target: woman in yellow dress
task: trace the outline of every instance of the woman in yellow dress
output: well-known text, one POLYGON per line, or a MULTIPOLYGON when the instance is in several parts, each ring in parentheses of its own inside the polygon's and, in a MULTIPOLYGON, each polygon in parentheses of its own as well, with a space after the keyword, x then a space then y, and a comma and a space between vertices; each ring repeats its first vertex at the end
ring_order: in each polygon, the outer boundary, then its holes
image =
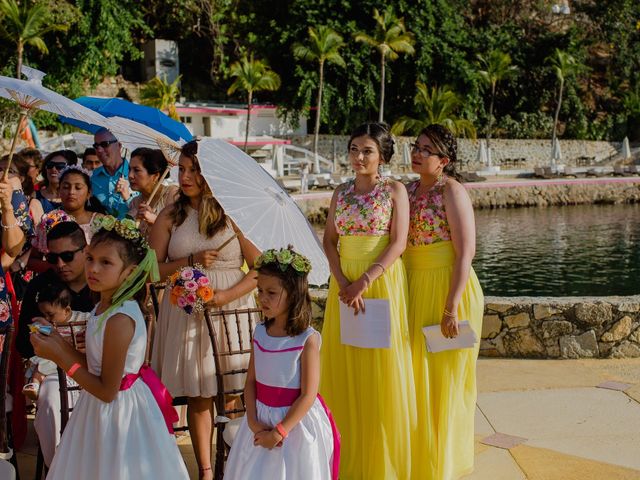
POLYGON ((367 123, 354 130, 348 145, 350 162, 356 179, 339 186, 332 197, 323 243, 332 272, 322 332, 321 371, 320 390, 332 411, 342 437, 340 479, 403 480, 411 478, 411 437, 415 428, 415 399, 406 308, 407 300, 406 274, 400 256, 405 249, 408 224, 408 200, 404 185, 378 173, 381 164, 389 162, 393 153, 393 140, 386 126, 378 123, 367 123), (389 299, 391 315, 391 348, 361 348, 342 344, 340 332, 340 301, 359 312, 364 308, 364 298, 389 299))
POLYGON ((459 321, 468 320, 471 327, 480 339, 484 300, 480 285, 471 265, 475 252, 475 224, 472 204, 464 187, 454 179, 457 150, 456 140, 448 129, 440 125, 430 125, 420 133, 412 150, 412 170, 420 175, 420 179, 407 185, 410 204, 410 223, 407 249, 403 257, 407 271, 409 287, 409 318, 418 412, 418 426, 413 449, 413 477, 428 480, 443 480, 456 479, 472 471, 474 458, 474 417, 476 398, 476 363, 479 347, 431 353, 427 352, 422 327, 440 324, 443 335, 450 338, 457 336, 459 321))

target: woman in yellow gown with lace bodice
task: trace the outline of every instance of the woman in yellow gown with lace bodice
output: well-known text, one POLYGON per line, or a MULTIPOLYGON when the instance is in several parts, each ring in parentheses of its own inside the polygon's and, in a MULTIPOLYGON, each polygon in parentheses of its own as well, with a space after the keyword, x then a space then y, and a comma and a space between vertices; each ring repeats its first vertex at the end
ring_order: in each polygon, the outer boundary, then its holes
POLYGON ((407 185, 410 204, 410 221, 408 245, 403 257, 407 271, 409 288, 409 314, 418 416, 418 426, 413 447, 412 478, 424 480, 450 480, 459 478, 473 470, 474 452, 474 418, 476 398, 476 365, 479 343, 473 348, 450 350, 437 353, 427 353, 422 327, 439 324, 444 337, 458 336, 458 322, 468 320, 479 340, 483 315, 483 293, 471 264, 475 251, 475 225, 472 204, 464 187, 454 179, 457 148, 455 138, 446 128, 439 125, 431 125, 422 131, 412 149, 412 170, 420 175, 420 179, 407 185))
POLYGON ((408 224, 408 201, 404 185, 378 174, 380 163, 388 162, 393 154, 393 140, 384 124, 369 123, 356 128, 349 142, 349 157, 356 179, 338 187, 332 199, 323 242, 332 272, 322 332, 321 371, 320 391, 332 411, 342 437, 340 480, 403 480, 414 478, 411 474, 411 438, 415 428, 415 399, 406 309, 407 299, 406 275, 400 256, 405 247, 408 224), (391 315, 391 348, 360 348, 342 344, 340 333, 340 302, 358 310, 363 308, 363 298, 389 299, 391 315))

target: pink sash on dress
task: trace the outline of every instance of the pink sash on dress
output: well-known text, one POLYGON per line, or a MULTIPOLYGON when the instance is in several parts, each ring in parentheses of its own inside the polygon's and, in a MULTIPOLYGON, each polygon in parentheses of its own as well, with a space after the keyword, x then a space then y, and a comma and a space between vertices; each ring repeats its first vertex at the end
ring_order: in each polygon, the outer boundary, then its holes
MULTIPOLYGON (((266 385, 256 381, 256 392, 257 400, 270 407, 278 408, 291 406, 300 395, 302 389, 297 389, 282 387, 277 387, 266 385)), ((340 434, 331 412, 319 393, 317 397, 321 404, 327 416, 332 429, 334 449, 332 463, 332 480, 338 480, 340 458, 340 434)))
POLYGON ((122 391, 129 389, 139 377, 149 387, 158 405, 165 420, 169 433, 173 435, 173 423, 179 422, 179 417, 172 405, 173 400, 170 394, 157 375, 148 365, 143 365, 137 374, 128 374, 123 377, 119 390, 122 391))

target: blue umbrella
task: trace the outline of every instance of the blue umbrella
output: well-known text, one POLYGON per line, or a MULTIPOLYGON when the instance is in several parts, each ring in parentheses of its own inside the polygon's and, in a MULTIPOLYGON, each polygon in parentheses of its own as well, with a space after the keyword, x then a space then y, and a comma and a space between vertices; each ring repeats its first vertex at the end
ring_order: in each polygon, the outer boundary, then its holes
MULTIPOLYGON (((191 140, 193 136, 186 127, 185 125, 171 118, 156 108, 141 105, 119 98, 78 97, 75 101, 84 106, 106 117, 121 117, 129 119, 148 126, 154 130, 163 134, 175 141, 182 139, 187 141, 191 140)), ((93 133, 99 130, 101 126, 83 122, 63 116, 59 116, 60 121, 77 127, 93 133)))

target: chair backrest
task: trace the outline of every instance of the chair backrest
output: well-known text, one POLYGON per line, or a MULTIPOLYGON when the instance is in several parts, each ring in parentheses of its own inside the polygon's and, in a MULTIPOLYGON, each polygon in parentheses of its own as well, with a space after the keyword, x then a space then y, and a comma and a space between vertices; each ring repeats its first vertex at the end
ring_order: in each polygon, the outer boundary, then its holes
MULTIPOLYGON (((61 436, 66 426, 73 408, 69 403, 69 393, 82 390, 79 385, 69 386, 67 376, 65 372, 62 368, 58 367, 57 369, 60 397, 61 423, 61 436)), ((87 321, 76 321, 55 327, 59 330, 70 328, 70 337, 73 347, 77 350, 84 348, 84 334, 86 330, 87 321)))
POLYGON ((160 299, 165 289, 166 285, 162 283, 149 284, 149 296, 151 303, 151 308, 145 316, 145 321, 147 329, 147 344, 145 354, 145 364, 149 366, 152 353, 153 339, 155 331, 155 326, 158 320, 159 313, 160 299))
POLYGON ((0 452, 5 454, 9 452, 9 441, 6 406, 6 400, 9 360, 11 340, 14 327, 10 326, 0 332, 0 452))
POLYGON ((243 396, 243 389, 232 385, 227 385, 226 379, 238 375, 245 375, 247 371, 248 357, 251 351, 254 328, 261 316, 261 311, 257 307, 248 309, 222 310, 207 309, 204 316, 213 348, 218 394, 216 398, 217 415, 224 415, 240 413, 245 412, 244 405, 240 408, 226 409, 224 395, 236 395, 243 396))

